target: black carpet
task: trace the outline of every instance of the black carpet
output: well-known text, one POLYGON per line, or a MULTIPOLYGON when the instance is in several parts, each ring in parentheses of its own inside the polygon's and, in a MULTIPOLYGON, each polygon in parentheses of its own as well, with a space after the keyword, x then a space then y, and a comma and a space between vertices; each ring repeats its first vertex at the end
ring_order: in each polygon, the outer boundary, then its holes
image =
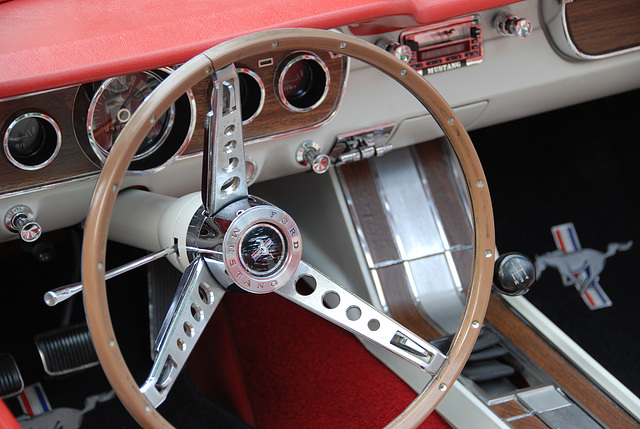
POLYGON ((636 277, 640 254, 640 138, 637 133, 640 117, 640 90, 480 130, 470 133, 480 157, 489 183, 494 209, 498 250, 502 252, 521 251, 532 258, 557 249, 550 231, 552 226, 570 222, 574 224, 582 247, 605 252, 609 243, 634 241, 631 250, 622 251, 607 259, 599 283, 613 303, 611 307, 594 310, 589 309, 573 286, 564 286, 557 270, 548 266, 526 297, 634 393, 640 396, 640 344, 638 337, 640 322, 640 286, 636 277))
MULTIPOLYGON (((42 296, 47 290, 79 280, 80 272, 81 231, 78 227, 65 230, 49 233, 40 241, 55 249, 55 256, 47 263, 38 262, 32 255, 30 247, 13 242, 0 246, 0 265, 3 269, 3 298, 0 304, 0 324, 3 328, 0 353, 9 353, 15 358, 26 386, 40 382, 52 409, 84 410, 86 398, 101 395, 112 390, 100 366, 72 374, 52 377, 45 374, 34 343, 34 336, 65 326, 80 324, 85 321, 81 294, 53 308, 47 307, 42 296)), ((121 350, 136 381, 141 385, 151 368, 146 270, 138 269, 108 281, 108 293, 114 326, 121 350)), ((167 399, 157 410, 170 422, 179 428, 250 428, 247 424, 201 394, 185 370, 177 380, 167 399)), ((83 415, 81 428, 94 429, 139 428, 117 397, 103 402, 98 402, 93 410, 83 415)), ((107 254, 107 269, 113 268, 144 255, 140 250, 110 242, 107 254)), ((5 401, 16 417, 24 414, 15 396, 5 401)), ((23 427, 30 427, 26 421, 23 427)))

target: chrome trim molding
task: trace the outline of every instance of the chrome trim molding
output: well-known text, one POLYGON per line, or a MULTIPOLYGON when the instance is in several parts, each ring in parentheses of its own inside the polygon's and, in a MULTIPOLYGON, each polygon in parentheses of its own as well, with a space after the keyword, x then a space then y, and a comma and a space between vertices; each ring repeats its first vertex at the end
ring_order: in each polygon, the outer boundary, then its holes
MULTIPOLYGON (((94 94, 90 103, 87 115, 86 124, 87 135, 91 147, 96 155, 103 164, 110 153, 98 143, 94 134, 93 119, 98 100, 109 86, 122 76, 117 76, 106 79, 102 82, 98 89, 94 94)), ((175 104, 169 108, 167 122, 158 141, 154 145, 144 152, 140 154, 136 154, 132 160, 137 160, 142 159, 154 152, 162 145, 168 136, 175 120, 175 104)), ((158 84, 163 81, 163 77, 153 71, 143 71, 141 72, 158 80, 158 84)), ((121 123, 127 122, 129 118, 134 112, 129 112, 129 116, 124 120, 119 117, 123 110, 128 111, 128 109, 124 109, 117 113, 121 123)), ((167 69, 163 71, 168 73, 167 69)))
MULTIPOLYGON (((408 285, 416 307, 424 317, 445 333, 455 332, 458 327, 463 308, 463 289, 453 257, 453 252, 473 248, 472 243, 450 243, 424 173, 415 158, 415 152, 409 148, 390 152, 387 156, 369 161, 374 183, 377 189, 379 198, 384 209, 386 221, 399 255, 399 260, 374 261, 357 214, 348 188, 343 184, 342 189, 367 266, 373 278, 376 294, 384 310, 388 311, 377 270, 394 265, 401 265, 408 281, 408 285), (440 273, 435 278, 433 273, 440 273)), ((337 169, 339 180, 344 183, 343 174, 337 169)))
POLYGON ((259 105, 255 113, 251 116, 242 122, 244 126, 245 125, 251 123, 261 112, 264 106, 266 94, 264 83, 257 73, 249 69, 245 68, 239 68, 236 70, 238 74, 244 74, 249 76, 256 81, 260 88, 260 100, 259 105))
MULTIPOLYGON (((188 158, 191 154, 182 156, 187 148, 194 134, 197 120, 197 110, 195 97, 192 90, 190 89, 183 94, 187 97, 189 108, 189 125, 184 139, 177 151, 165 162, 155 167, 143 170, 128 170, 126 174, 131 175, 139 176, 151 174, 160 171, 178 159, 188 158)), ((93 99, 87 117, 87 134, 91 147, 103 165, 106 160, 106 156, 101 148, 96 149, 95 144, 91 137, 91 134, 89 130, 92 113, 93 102, 93 99)), ((151 154, 163 144, 170 133, 175 117, 172 117, 170 126, 168 126, 161 139, 156 145, 148 151, 142 154, 134 156, 134 160, 139 160, 151 154)), ((174 72, 174 69, 170 67, 162 67, 155 70, 168 75, 174 72)), ((175 116, 175 103, 170 110, 174 111, 173 116, 175 116)), ((153 73, 153 69, 149 71, 144 71, 144 73, 153 73)), ((162 81, 165 77, 158 76, 162 81)), ((114 78, 111 78, 104 81, 109 81, 114 78)), ((202 151, 197 153, 201 155, 202 151)))
POLYGON ((328 68, 324 61, 314 54, 309 52, 301 52, 293 58, 289 60, 279 73, 276 87, 277 89, 277 97, 281 104, 287 109, 294 112, 308 112, 316 108, 322 104, 326 98, 331 82, 330 73, 328 68), (294 106, 288 101, 284 91, 284 78, 291 67, 300 61, 312 61, 318 64, 323 70, 325 77, 325 86, 321 97, 311 106, 302 108, 294 106))

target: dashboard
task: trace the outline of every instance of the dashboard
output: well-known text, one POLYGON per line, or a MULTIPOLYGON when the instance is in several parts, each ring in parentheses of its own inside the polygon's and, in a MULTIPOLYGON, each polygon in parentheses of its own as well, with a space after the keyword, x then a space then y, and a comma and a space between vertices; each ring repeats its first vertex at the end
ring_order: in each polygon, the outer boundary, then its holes
MULTIPOLYGON (((0 185, 0 192, 13 192, 80 178, 96 173, 104 163, 113 144, 135 110, 156 86, 174 70, 170 66, 83 84, 5 100, 0 105, 0 115, 5 119, 2 128, 4 157, 0 162, 4 171, 13 171, 12 175, 0 185)), ((236 63, 240 84, 244 134, 247 142, 301 132, 320 126, 334 115, 341 99, 348 72, 348 59, 323 52, 268 53, 236 63)), ((202 152, 205 114, 211 109, 212 81, 202 81, 187 92, 160 118, 139 149, 129 169, 132 174, 148 174, 161 169, 177 159, 202 152)))
MULTIPOLYGON (((112 121, 122 125, 147 92, 189 56, 239 32, 245 20, 230 22, 228 32, 205 25, 207 16, 224 17, 224 8, 209 10, 198 20, 154 40, 139 33, 187 13, 181 9, 172 17, 156 8, 140 17, 139 29, 121 21, 96 28, 94 19, 73 30, 67 30, 53 36, 46 22, 41 32, 28 39, 18 38, 19 24, 28 22, 34 9, 55 19, 73 4, 64 3, 55 8, 35 1, 21 7, 10 1, 1 6, 11 26, 4 26, 0 71, 0 127, 4 156, 0 157, 0 199, 5 213, 18 204, 30 206, 46 232, 80 222, 87 210, 92 185, 119 130, 112 121), (122 102, 130 103, 128 108, 110 106, 122 102), (186 39, 201 37, 197 44, 186 39), (114 42, 116 27, 121 34, 114 42)), ((453 107, 469 130, 636 88, 640 83, 632 71, 638 64, 637 52, 593 62, 571 60, 557 51, 545 33, 539 3, 529 1, 491 9, 497 2, 479 2, 474 6, 457 3, 417 2, 411 13, 403 3, 392 17, 376 3, 360 9, 356 3, 339 6, 328 3, 309 11, 279 7, 279 13, 256 17, 256 28, 268 28, 276 19, 281 27, 315 17, 314 26, 325 26, 376 43, 403 41, 406 47, 410 31, 447 25, 454 29, 457 14, 479 23, 483 58, 470 67, 441 66, 425 76, 453 107), (531 19, 533 32, 525 39, 502 36, 492 23, 497 15, 506 11, 531 19)), ((307 170, 295 157, 302 143, 313 140, 322 153, 329 153, 340 135, 387 127, 390 147, 400 147, 438 137, 441 133, 419 104, 394 84, 364 64, 320 52, 290 52, 276 58, 268 53, 243 60, 237 64, 243 88, 244 127, 251 181, 262 181, 307 170), (316 93, 291 104, 286 98, 310 83, 316 93)), ((211 81, 203 81, 186 93, 159 122, 154 136, 150 135, 131 165, 127 184, 177 196, 199 188, 198 174, 185 174, 198 168, 203 138, 203 122, 211 102, 211 81)), ((122 4, 110 4, 103 14, 120 16, 122 4)), ((14 240, 16 234, 6 229, 0 231, 0 241, 14 240)), ((89 11, 72 9, 81 20, 89 11)))
MULTIPOLYGON (((0 156, 0 197, 3 214, 20 204, 30 207, 46 232, 83 221, 94 180, 121 126, 148 92, 190 56, 234 33, 235 20, 228 32, 193 22, 165 38, 152 40, 138 32, 159 25, 171 18, 157 9, 140 17, 140 29, 126 26, 127 20, 97 28, 91 19, 80 28, 51 36, 45 23, 42 32, 29 39, 17 38, 20 22, 27 23, 31 7, 55 17, 74 5, 63 3, 59 10, 35 1, 19 8, 11 1, 0 6, 14 29, 4 25, 0 69, 0 127, 4 156, 0 156), (210 33, 195 45, 187 42, 205 29, 210 33), (116 44, 113 40, 116 25, 121 33, 116 44), (37 50, 47 58, 37 61, 37 50), (90 40, 94 49, 85 49, 90 40)), ((389 41, 418 46, 412 32, 428 34, 445 25, 449 30, 461 25, 455 16, 464 10, 462 21, 476 22, 480 39, 468 67, 436 66, 425 76, 454 108, 468 129, 478 128, 632 89, 640 84, 634 71, 638 61, 638 52, 597 61, 576 61, 559 52, 546 36, 539 3, 530 1, 487 10, 493 2, 480 2, 472 8, 455 3, 446 7, 437 2, 417 2, 417 11, 390 17, 375 4, 347 13, 357 2, 347 7, 322 3, 321 10, 306 11, 279 8, 282 27, 314 14, 316 26, 330 25, 336 30, 388 47, 389 41), (526 39, 502 36, 493 24, 498 14, 508 12, 531 19, 533 32, 526 39)), ((390 147, 401 147, 438 137, 441 132, 416 101, 401 91, 398 86, 364 64, 322 52, 289 52, 276 57, 267 52, 254 58, 242 59, 237 65, 242 85, 245 137, 250 181, 261 181, 305 171, 308 167, 295 159, 303 142, 314 141, 320 151, 328 154, 341 135, 356 134, 365 129, 386 129, 390 147), (291 103, 287 99, 297 93, 303 97, 291 103)), ((198 174, 186 173, 197 169, 204 139, 203 124, 211 102, 211 80, 204 80, 190 90, 162 117, 131 165, 127 184, 177 196, 199 188, 198 174)), ((461 44, 462 39, 450 40, 448 51, 421 49, 422 55, 453 57, 461 44)), ((256 18, 256 26, 261 28, 279 18, 270 14, 256 18)), ((0 242, 16 239, 15 232, 0 230, 0 242)), ((117 3, 109 6, 103 13, 121 16, 117 3)), ((205 12, 219 18, 225 11, 219 8, 205 12)), ((89 11, 73 9, 79 20, 89 11)))
MULTIPOLYGON (((226 40, 271 29, 309 27, 349 34, 389 52, 420 73, 444 97, 467 130, 474 130, 640 88, 640 53, 630 31, 616 48, 592 43, 593 14, 580 29, 580 44, 572 42, 567 19, 577 19, 567 1, 447 0, 363 0, 308 2, 285 0, 214 2, 191 0, 182 2, 113 0, 97 6, 74 1, 14 0, 0 3, 0 213, 5 225, 0 227, 0 247, 6 252, 18 251, 19 235, 27 242, 41 233, 53 232, 84 223, 98 176, 120 132, 149 94, 192 57, 226 40), (579 45, 590 47, 583 53, 579 45)), ((356 161, 442 137, 442 130, 423 106, 397 83, 368 64, 320 48, 288 51, 274 50, 235 60, 239 86, 247 184, 252 185, 279 179, 279 183, 297 183, 306 192, 299 173, 334 171, 330 166, 356 161)), ((122 186, 178 198, 202 187, 202 160, 207 138, 206 123, 215 95, 213 80, 209 76, 191 87, 160 117, 135 154, 122 186)), ((536 148, 522 148, 517 134, 503 136, 513 151, 513 162, 523 164, 523 170, 545 167, 527 165, 521 154, 536 148)), ((308 217, 330 222, 330 216, 316 213, 308 217)), ((615 15, 625 23, 631 15, 621 11, 615 15)))

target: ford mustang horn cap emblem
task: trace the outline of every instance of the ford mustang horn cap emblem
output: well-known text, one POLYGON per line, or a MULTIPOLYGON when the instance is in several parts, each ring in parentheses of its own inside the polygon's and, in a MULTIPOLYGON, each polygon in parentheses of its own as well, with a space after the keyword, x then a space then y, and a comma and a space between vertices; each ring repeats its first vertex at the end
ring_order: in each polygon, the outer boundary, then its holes
POLYGON ((283 238, 283 233, 276 227, 267 223, 255 225, 245 232, 240 245, 240 252, 241 262, 248 272, 258 277, 267 277, 278 271, 282 266, 285 260, 286 254, 286 244, 283 238))
POLYGON ((300 234, 297 226, 291 217, 279 208, 266 205, 251 207, 234 219, 226 233, 223 243, 224 262, 227 273, 240 288, 253 293, 266 293, 274 291, 283 286, 293 277, 301 260, 302 248, 300 234))

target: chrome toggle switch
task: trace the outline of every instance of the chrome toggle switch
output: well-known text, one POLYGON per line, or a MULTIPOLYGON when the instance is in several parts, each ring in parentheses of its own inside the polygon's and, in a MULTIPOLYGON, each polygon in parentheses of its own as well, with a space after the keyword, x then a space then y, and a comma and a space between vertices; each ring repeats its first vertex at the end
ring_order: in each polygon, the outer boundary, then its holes
POLYGON ((34 220, 35 218, 32 210, 27 206, 21 205, 14 207, 7 212, 5 216, 5 225, 8 230, 19 234, 20 238, 24 241, 29 243, 34 242, 40 238, 42 231, 41 226, 34 220))
POLYGON ((304 141, 299 147, 296 153, 296 159, 302 166, 310 166, 313 171, 318 174, 326 173, 331 165, 331 162, 329 156, 320 152, 321 149, 317 143, 313 141, 304 141))
POLYGON ((497 15, 494 19, 494 27, 498 33, 504 36, 515 36, 519 38, 526 38, 533 32, 533 23, 528 19, 519 17, 510 13, 502 12, 497 15))

